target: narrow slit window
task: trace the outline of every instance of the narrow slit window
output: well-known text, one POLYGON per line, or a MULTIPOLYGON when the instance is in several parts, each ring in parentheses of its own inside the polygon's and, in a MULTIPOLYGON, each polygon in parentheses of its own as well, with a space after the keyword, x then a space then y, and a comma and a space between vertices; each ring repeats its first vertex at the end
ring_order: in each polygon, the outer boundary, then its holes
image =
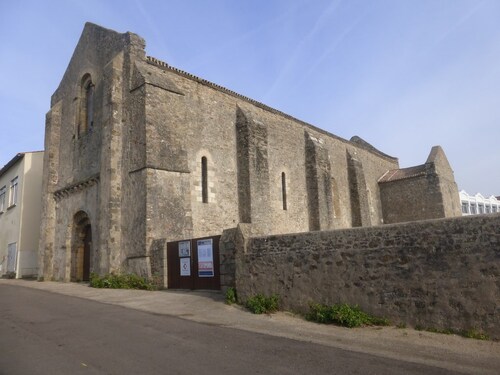
POLYGON ((86 74, 82 79, 81 87, 80 104, 80 116, 78 124, 78 137, 84 134, 87 132, 92 130, 94 123, 94 88, 95 86, 89 74, 86 74))
POLYGON ((92 129, 93 125, 93 114, 94 110, 93 106, 94 100, 94 86, 91 80, 89 79, 90 80, 86 83, 85 92, 85 117, 86 127, 87 131, 92 129))
POLYGON ((208 177, 207 162, 207 158, 202 156, 201 161, 201 170, 202 174, 201 178, 202 186, 202 202, 204 203, 208 203, 208 177))
POLYGON ((286 181, 286 176, 285 172, 282 172, 281 176, 282 188, 282 198, 283 210, 287 210, 287 200, 286 181))

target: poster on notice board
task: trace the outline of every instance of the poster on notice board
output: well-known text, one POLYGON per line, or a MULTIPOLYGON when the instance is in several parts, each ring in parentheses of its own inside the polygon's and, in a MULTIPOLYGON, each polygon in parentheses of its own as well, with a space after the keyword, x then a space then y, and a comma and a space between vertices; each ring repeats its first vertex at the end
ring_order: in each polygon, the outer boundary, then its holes
POLYGON ((206 239, 197 241, 198 257, 198 277, 214 277, 214 269, 213 252, 213 248, 212 239, 206 239))
POLYGON ((190 241, 182 241, 178 243, 179 256, 180 258, 185 257, 190 257, 190 241))
POLYGON ((191 258, 180 258, 180 275, 183 276, 191 276, 191 269, 190 264, 191 258))

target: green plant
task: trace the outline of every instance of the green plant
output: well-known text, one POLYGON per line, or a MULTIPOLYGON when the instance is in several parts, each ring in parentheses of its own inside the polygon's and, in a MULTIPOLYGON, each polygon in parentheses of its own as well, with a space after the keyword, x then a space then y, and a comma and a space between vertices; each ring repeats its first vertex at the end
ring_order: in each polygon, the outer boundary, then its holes
POLYGON ((305 315, 307 320, 325 324, 331 323, 332 321, 331 313, 331 309, 326 305, 321 304, 311 303, 309 312, 305 315))
POLYGON ((374 316, 370 316, 368 317, 372 320, 371 321, 369 324, 369 325, 380 326, 389 326, 390 324, 390 323, 389 319, 381 317, 374 316))
POLYGON ((469 329, 471 330, 468 330, 460 332, 460 333, 463 337, 475 339, 480 340, 490 340, 490 337, 486 334, 482 332, 478 331, 474 329, 469 329))
POLYGON ((423 327, 423 326, 418 325, 414 328, 419 331, 425 330, 429 332, 443 334, 454 334, 459 335, 466 338, 470 338, 480 340, 490 340, 490 338, 487 334, 482 332, 475 329, 463 330, 457 330, 450 328, 423 327))
POLYGON ((359 306, 352 306, 344 303, 342 304, 335 304, 330 306, 322 304, 311 304, 309 313, 306 315, 306 319, 312 321, 325 324, 334 324, 351 328, 366 325, 384 326, 389 325, 389 321, 387 319, 374 316, 366 313, 359 308, 359 306))
POLYGON ((235 288, 231 287, 229 287, 226 291, 225 295, 226 301, 226 303, 230 305, 233 304, 237 303, 237 293, 235 288))
POLYGON ((261 294, 258 294, 249 298, 245 305, 249 310, 255 314, 269 313, 276 312, 279 308, 279 298, 276 294, 269 297, 265 296, 261 294))
POLYGON ((91 273, 89 286, 96 288, 126 289, 156 290, 157 288, 152 282, 143 277, 133 274, 109 274, 102 277, 94 273, 91 273))
POLYGON ((427 328, 426 331, 434 333, 447 334, 453 334, 456 332, 451 329, 447 328, 439 328, 429 327, 431 328, 427 328))
POLYGON ((402 322, 398 323, 396 326, 396 328, 401 329, 407 328, 407 327, 406 323, 402 322))

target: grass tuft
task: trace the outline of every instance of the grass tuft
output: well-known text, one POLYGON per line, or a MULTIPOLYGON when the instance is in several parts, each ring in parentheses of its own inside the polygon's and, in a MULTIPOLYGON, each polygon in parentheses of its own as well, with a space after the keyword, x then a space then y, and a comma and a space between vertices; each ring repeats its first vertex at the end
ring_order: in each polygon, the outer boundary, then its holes
POLYGON ((307 320, 325 324, 333 324, 351 328, 363 326, 386 326, 390 324, 388 320, 384 318, 373 316, 361 310, 358 305, 352 306, 344 303, 342 304, 335 304, 330 306, 322 304, 311 304, 309 313, 305 316, 307 320))
POLYGON ((102 277, 94 273, 90 274, 90 286, 94 288, 126 289, 154 290, 159 288, 153 283, 145 278, 134 274, 108 274, 102 277))
POLYGON ((269 297, 265 296, 261 294, 258 294, 249 298, 245 305, 252 313, 257 314, 268 313, 272 313, 278 311, 279 307, 279 298, 276 294, 269 297))
POLYGON ((226 303, 230 305, 232 304, 236 304, 238 302, 236 289, 232 287, 230 287, 226 290, 225 297, 226 303))

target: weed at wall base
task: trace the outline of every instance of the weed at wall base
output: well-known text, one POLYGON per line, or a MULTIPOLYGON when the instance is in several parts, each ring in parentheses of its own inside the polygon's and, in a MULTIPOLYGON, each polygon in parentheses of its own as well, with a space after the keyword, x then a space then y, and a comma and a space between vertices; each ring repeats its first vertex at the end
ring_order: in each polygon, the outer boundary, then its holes
POLYGON ((415 325, 415 329, 419 331, 425 331, 433 333, 446 334, 451 335, 449 334, 454 334, 465 338, 469 338, 479 340, 490 340, 490 337, 485 333, 481 331, 475 329, 463 330, 459 330, 448 328, 424 327, 420 325, 415 325))
POLYGON ((94 273, 90 274, 90 281, 89 286, 95 288, 125 289, 155 290, 159 289, 152 282, 143 277, 133 274, 109 274, 101 277, 94 273))
POLYGON ((461 330, 460 335, 466 338, 470 338, 480 340, 490 340, 490 338, 486 333, 473 329, 469 329, 471 330, 462 331, 461 330))
POLYGON ((311 304, 309 313, 305 316, 307 320, 325 324, 333 324, 346 327, 351 328, 369 325, 382 326, 386 326, 390 324, 387 319, 374 316, 364 312, 357 306, 352 306, 345 304, 335 304, 330 306, 321 304, 311 304))
POLYGON ((226 290, 225 297, 226 303, 230 305, 238 302, 237 297, 237 293, 235 288, 231 287, 230 287, 226 290))
POLYGON ((256 314, 271 313, 275 312, 279 310, 279 295, 273 295, 269 297, 265 296, 261 294, 258 294, 249 298, 245 304, 245 305, 252 313, 256 314))

